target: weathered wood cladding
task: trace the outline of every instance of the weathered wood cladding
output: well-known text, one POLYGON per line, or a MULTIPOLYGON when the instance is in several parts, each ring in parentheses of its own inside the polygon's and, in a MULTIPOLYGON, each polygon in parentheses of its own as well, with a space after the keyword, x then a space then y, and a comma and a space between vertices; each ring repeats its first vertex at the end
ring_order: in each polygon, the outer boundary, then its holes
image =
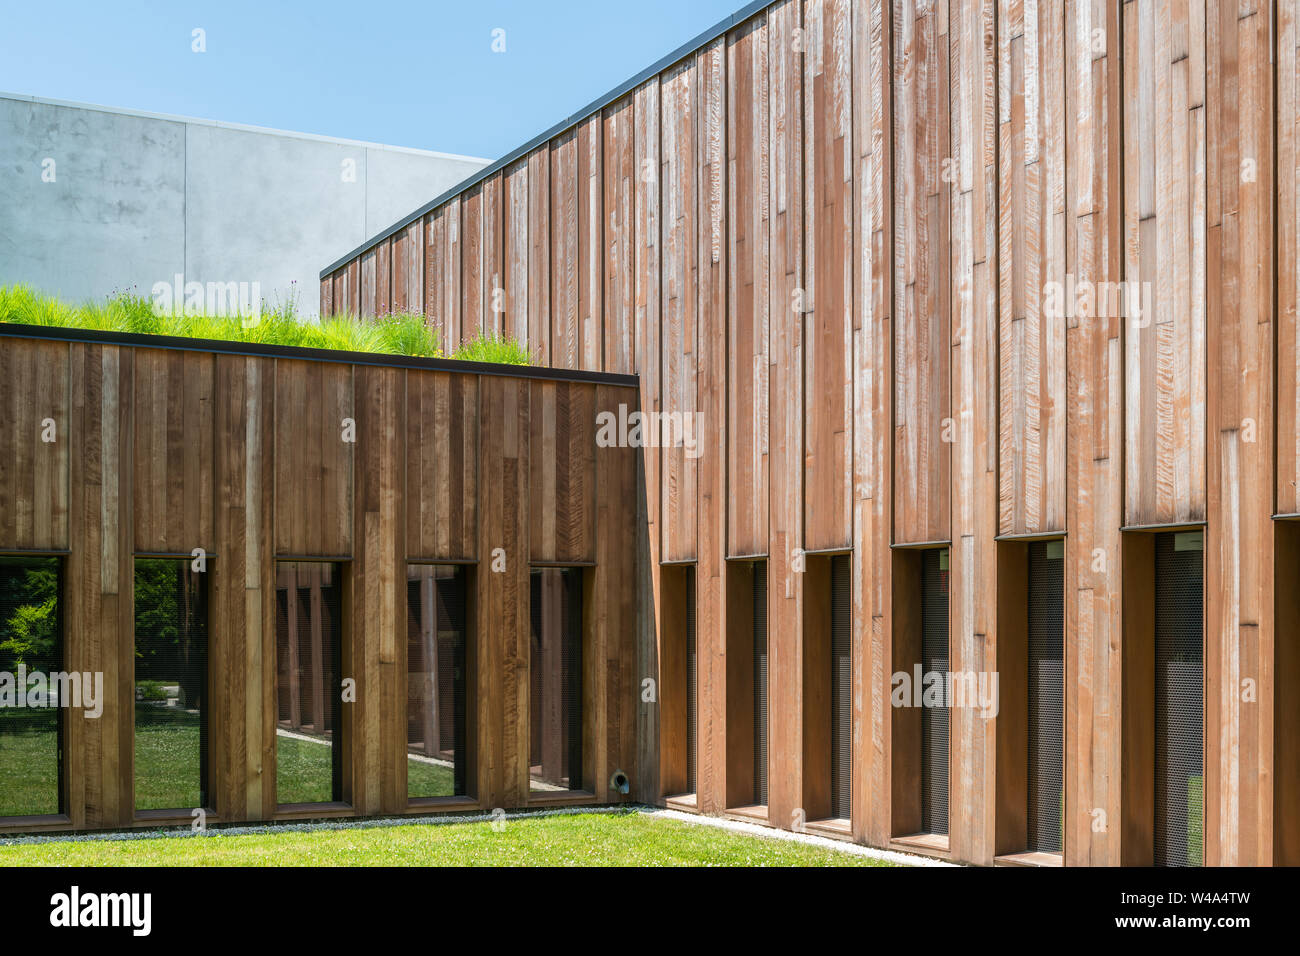
POLYGON ((586 795, 561 794, 559 801, 620 799, 606 784, 615 768, 638 781, 638 748, 635 518, 636 460, 631 448, 598 445, 597 414, 636 409, 636 389, 627 384, 330 361, 6 336, 0 339, 0 403, 9 424, 0 436, 8 483, 0 499, 0 551, 63 553, 65 667, 105 674, 103 717, 88 720, 72 710, 64 742, 67 819, 0 820, 0 829, 132 826, 142 822, 133 810, 133 557, 140 554, 209 555, 210 786, 216 821, 267 820, 291 815, 407 813, 407 622, 407 562, 471 564, 476 689, 473 797, 443 803, 454 809, 523 806, 541 799, 528 793, 528 574, 533 561, 580 565, 594 584, 583 589, 586 795), (287 558, 330 560, 343 568, 343 674, 356 680, 357 700, 342 707, 347 807, 283 810, 276 796, 276 561, 287 558))
MULTIPOLYGON (((1144 702, 1151 621, 1131 582, 1144 580, 1151 526, 1205 529, 1205 861, 1212 864, 1300 862, 1300 762, 1283 743, 1300 731, 1295 589, 1274 580, 1298 572, 1300 493, 1300 3, 1289 0, 783 0, 762 7, 526 155, 529 174, 550 175, 545 200, 529 200, 528 348, 545 363, 617 371, 636 372, 646 412, 696 412, 697 457, 652 443, 638 454, 638 668, 653 678, 653 646, 674 658, 681 621, 682 573, 694 573, 699 660, 697 808, 728 810, 727 731, 727 638, 744 614, 728 596, 729 567, 768 558, 771 799, 743 813, 789 828, 821 782, 804 780, 805 551, 853 553, 854 839, 884 845, 907 834, 920 766, 894 744, 910 737, 909 715, 890 706, 891 673, 902 665, 919 618, 911 546, 950 546, 950 666, 978 672, 1023 661, 1023 621, 999 598, 1023 592, 1023 559, 1004 539, 1051 534, 1065 539, 1064 863, 1074 865, 1150 862, 1141 819, 1153 812, 1132 757, 1151 730, 1144 702), (606 197, 601 217, 581 206, 594 178, 606 197), (583 251, 601 238, 603 228, 604 262, 583 251), (583 304, 601 302, 595 332, 583 304), (604 289, 587 284, 603 266, 604 289)), ((989 863, 1023 827, 998 767, 1018 767, 1016 715, 952 715, 950 835, 922 849, 989 863)), ((680 790, 677 702, 639 709, 643 796, 652 800, 680 790)), ((335 269, 322 285, 337 303, 367 279, 367 251, 335 269)), ((469 299, 426 272, 430 322, 445 322, 469 299)), ((424 215, 426 226, 465 217, 458 197, 424 215)))

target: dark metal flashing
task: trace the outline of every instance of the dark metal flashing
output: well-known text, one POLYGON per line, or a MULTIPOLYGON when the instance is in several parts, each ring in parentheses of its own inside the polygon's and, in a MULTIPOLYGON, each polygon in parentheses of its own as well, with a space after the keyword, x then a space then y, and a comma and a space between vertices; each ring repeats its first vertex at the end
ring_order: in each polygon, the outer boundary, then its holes
POLYGON ((321 271, 319 278, 324 279, 338 269, 458 195, 470 189, 550 140, 575 127, 581 122, 642 84, 775 3, 777 0, 754 0, 607 93, 483 169, 475 173, 360 245, 321 271))

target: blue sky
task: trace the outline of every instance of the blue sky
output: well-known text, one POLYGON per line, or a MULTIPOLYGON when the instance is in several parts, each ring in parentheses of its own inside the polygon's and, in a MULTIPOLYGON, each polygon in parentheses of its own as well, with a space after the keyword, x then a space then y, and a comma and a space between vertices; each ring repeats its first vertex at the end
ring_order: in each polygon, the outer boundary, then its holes
POLYGON ((173 2, 67 0, 56 5, 0 0, 0 91, 256 125, 493 158, 510 151, 743 6, 746 0, 658 0, 636 3, 614 0, 513 0, 310 2, 173 2), (206 31, 206 53, 192 52, 192 30, 206 31), (495 29, 505 30, 505 53, 491 50, 495 29))

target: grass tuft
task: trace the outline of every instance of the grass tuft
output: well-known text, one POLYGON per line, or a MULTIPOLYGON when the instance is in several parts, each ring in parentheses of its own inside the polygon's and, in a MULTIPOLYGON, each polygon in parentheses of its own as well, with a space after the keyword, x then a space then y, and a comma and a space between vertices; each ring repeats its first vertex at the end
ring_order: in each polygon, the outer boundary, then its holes
POLYGON ((508 339, 488 337, 469 340, 450 356, 443 355, 436 330, 425 325, 424 317, 417 313, 394 313, 367 320, 346 313, 321 318, 319 322, 300 321, 293 298, 268 308, 265 302, 257 320, 246 322, 242 316, 218 316, 155 311, 150 300, 134 288, 113 293, 103 301, 73 305, 21 285, 0 286, 0 323, 34 325, 324 349, 524 365, 530 364, 526 346, 508 339))

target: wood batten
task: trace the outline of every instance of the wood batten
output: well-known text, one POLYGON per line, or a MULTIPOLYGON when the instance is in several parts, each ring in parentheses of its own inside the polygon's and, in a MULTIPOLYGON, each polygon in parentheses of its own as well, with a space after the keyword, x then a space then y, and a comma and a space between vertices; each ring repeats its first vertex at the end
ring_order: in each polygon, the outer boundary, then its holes
MULTIPOLYGON (((684 573, 694 574, 699 647, 698 780, 692 807, 793 827, 818 811, 818 673, 807 657, 824 610, 811 590, 823 555, 852 552, 853 839, 883 846, 921 830, 920 714, 890 705, 893 673, 919 660, 921 567, 926 549, 950 547, 950 669, 998 674, 1011 703, 991 720, 957 709, 951 722, 950 833, 916 837, 908 846, 970 862, 1055 863, 1055 854, 1024 853, 1028 756, 1024 751, 1025 553, 1038 541, 1064 539, 1063 864, 1110 865, 1155 860, 1150 692, 1156 666, 1147 598, 1154 535, 1193 527, 1205 531, 1204 862, 1260 865, 1300 859, 1297 831, 1282 809, 1300 800, 1300 774, 1284 742, 1300 730, 1291 577, 1297 572, 1293 520, 1300 510, 1299 174, 1300 6, 1296 0, 779 0, 747 9, 412 217, 424 222, 424 276, 397 278, 413 248, 408 221, 326 270, 321 304, 396 302, 420 284, 428 319, 454 348, 481 310, 481 294, 466 285, 464 225, 476 229, 493 182, 503 175, 507 301, 526 296, 527 312, 505 320, 542 364, 637 374, 636 410, 657 415, 636 458, 637 668, 669 693, 638 710, 639 796, 652 801, 682 792, 675 638, 684 573), (753 736, 739 687, 752 680, 752 569, 764 559, 770 656, 770 795, 753 806, 753 736), (690 414, 694 447, 672 439, 690 414)), ((529 534, 563 521, 601 538, 599 515, 538 512, 534 497, 529 534)), ((529 466, 548 489, 563 478, 534 456, 529 466)), ((550 396, 532 394, 534 414, 551 415, 550 396)))
MULTIPOLYGON (((7 484, 0 501, 0 552, 62 555, 66 667, 104 674, 106 694, 101 718, 67 720, 64 763, 66 820, 41 820, 40 826, 95 828, 158 825, 158 815, 135 815, 133 801, 133 556, 155 554, 188 557, 198 548, 209 558, 210 807, 223 822, 411 812, 431 804, 407 799, 407 563, 468 563, 471 796, 439 804, 464 809, 528 804, 529 559, 578 565, 584 578, 584 792, 588 803, 624 800, 607 782, 619 770, 640 789, 640 755, 650 750, 639 691, 658 654, 643 647, 637 617, 637 451, 628 445, 597 446, 597 417, 637 404, 630 381, 599 375, 586 382, 536 378, 525 369, 459 371, 455 363, 349 364, 301 350, 289 358, 232 345, 230 352, 150 346, 138 336, 116 344, 93 332, 56 341, 6 330, 1 354, 0 407, 13 413, 14 427, 0 432, 7 484), (355 681, 355 702, 342 702, 343 803, 284 805, 277 798, 277 658, 276 563, 284 560, 331 561, 341 570, 342 676, 355 681), (53 419, 55 441, 42 442, 43 419, 53 419)), ((32 821, 0 820, 0 829, 29 829, 32 821)), ((408 273, 401 295, 416 294, 408 273)))

